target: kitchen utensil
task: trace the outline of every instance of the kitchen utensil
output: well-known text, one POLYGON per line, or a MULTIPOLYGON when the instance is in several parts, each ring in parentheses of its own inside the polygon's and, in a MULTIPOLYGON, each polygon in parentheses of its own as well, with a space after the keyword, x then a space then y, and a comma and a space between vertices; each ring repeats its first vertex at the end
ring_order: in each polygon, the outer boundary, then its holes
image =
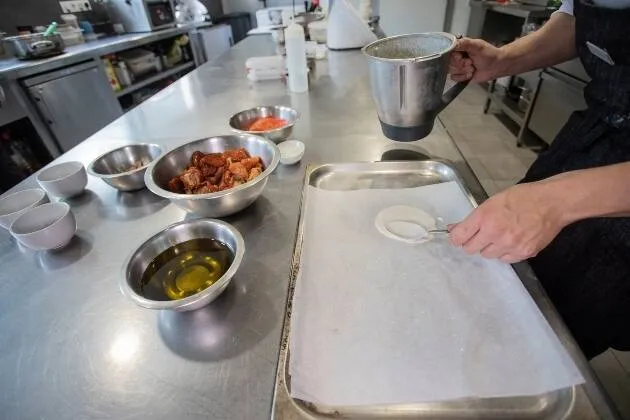
POLYGON ((47 37, 48 37, 55 33, 58 25, 57 22, 53 21, 44 32, 44 36, 47 37))
POLYGON ((15 220, 21 215, 30 209, 49 202, 48 198, 44 191, 36 188, 19 191, 8 195, 0 199, 0 225, 7 230, 15 220))
POLYGON ((168 199, 180 208, 198 215, 208 217, 223 217, 240 211, 254 202, 262 193, 267 183, 269 175, 273 172, 279 163, 280 153, 276 145, 267 139, 258 136, 244 135, 226 135, 207 138, 187 143, 163 155, 150 166, 145 174, 145 182, 149 190, 155 194, 168 199), (216 153, 231 149, 235 149, 244 147, 251 155, 260 156, 263 162, 265 170, 256 178, 243 184, 227 190, 208 194, 180 194, 169 191, 166 186, 171 178, 181 173, 188 165, 193 152, 198 151, 205 153, 216 153))
MULTIPOLYGON (((441 238, 449 233, 447 229, 434 229, 430 230, 425 230, 418 235, 410 238, 406 237, 405 239, 409 240, 410 239, 416 242, 422 242, 437 238, 441 238)), ((412 223, 403 221, 401 222, 395 222, 398 223, 412 223)))
POLYGON ((438 230, 438 226, 443 224, 442 218, 437 218, 421 208, 407 205, 396 205, 386 207, 380 210, 375 219, 374 224, 378 232, 388 238, 413 245, 417 245, 425 243, 436 238, 437 234, 431 233, 438 230))
POLYGON ((109 185, 121 191, 133 191, 145 188, 144 176, 149 165, 162 154, 162 147, 156 144, 135 144, 121 147, 110 151, 98 157, 89 165, 87 170, 89 174, 101 179, 109 185))
POLYGON ((302 142, 295 140, 289 140, 279 144, 278 147, 280 151, 280 163, 284 165, 292 165, 298 163, 302 158, 304 154, 305 150, 305 146, 302 142))
POLYGON ((140 306, 151 309, 166 309, 178 311, 188 311, 200 308, 208 304, 218 297, 226 288, 237 271, 242 261, 245 251, 245 244, 243 238, 236 228, 222 221, 210 219, 195 219, 177 223, 169 226, 146 241, 128 258, 123 267, 123 275, 120 282, 120 288, 124 294, 140 306), (191 296, 182 299, 169 301, 159 301, 148 299, 142 295, 140 288, 140 282, 145 271, 151 262, 160 254, 175 245, 197 238, 209 238, 217 240, 228 246, 234 257, 229 269, 211 286, 191 296))
POLYGON ((431 32, 396 36, 379 40, 365 47, 363 51, 369 58, 370 74, 372 93, 383 132, 388 138, 398 141, 412 141, 424 138, 431 132, 436 116, 467 86, 468 82, 459 82, 443 94, 448 70, 450 55, 456 44, 456 36, 447 33, 431 32))
MULTIPOLYGON (((305 237, 308 233, 305 220, 309 213, 317 212, 306 197, 307 190, 313 187, 337 192, 342 199, 360 189, 370 188, 379 189, 410 189, 417 187, 454 182, 463 193, 466 201, 474 205, 475 201, 459 176, 450 165, 440 162, 427 160, 410 162, 339 163, 311 166, 307 168, 302 199, 290 280, 287 304, 281 341, 289 343, 280 349, 273 410, 298 419, 324 419, 332 417, 394 419, 406 418, 423 419, 460 419, 465 412, 467 417, 483 418, 490 417, 545 419, 566 417, 573 409, 577 388, 571 387, 538 395, 498 398, 473 398, 449 401, 402 404, 361 405, 349 406, 328 406, 321 403, 310 403, 290 395, 294 385, 290 365, 294 357, 292 340, 297 339, 290 330, 295 318, 301 316, 297 313, 295 300, 300 291, 301 271, 304 266, 305 237)), ((337 337, 342 340, 345 336, 345 328, 350 320, 345 316, 330 325, 344 332, 337 337)), ((436 315, 416 303, 413 307, 419 309, 412 314, 430 317, 436 315)), ((385 304, 396 314, 397 309, 383 298, 378 306, 385 304)), ((465 300, 465 296, 455 288, 451 291, 465 300)), ((392 191, 392 197, 397 203, 400 193, 392 191)), ((326 268, 326 262, 321 260, 316 266, 326 268)), ((473 330, 475 337, 480 326, 478 323, 473 330)), ((426 300, 427 296, 418 295, 418 299, 426 300)), ((430 367, 431 359, 422 358, 427 363, 430 367)), ((390 323, 390 329, 397 328, 396 324, 390 323)), ((413 373, 402 375, 407 380, 413 373)), ((431 245, 441 248, 440 242, 431 245)), ((359 314, 366 314, 366 310, 359 310, 359 314)), ((339 272, 334 278, 343 278, 339 272)), ((331 345, 326 341, 324 347, 331 345)), ((380 258, 378 252, 374 258, 380 258)), ((371 289, 377 284, 370 284, 371 289)), ((417 251, 417 247, 410 248, 417 251)))
POLYGON ((291 135, 294 125, 299 118, 299 112, 293 109, 285 106, 259 106, 235 114, 229 119, 229 124, 232 129, 237 132, 263 136, 275 143, 279 143, 285 140, 291 135), (260 132, 254 131, 249 131, 248 128, 257 120, 265 117, 273 117, 285 120, 289 123, 280 128, 260 132))
POLYGON ((36 178, 40 186, 51 195, 63 199, 75 196, 83 192, 87 184, 87 176, 85 168, 81 162, 66 162, 46 168, 37 174, 36 178))
POLYGON ((14 55, 19 59, 24 60, 42 58, 62 54, 65 48, 63 40, 59 34, 53 34, 46 36, 42 33, 36 33, 9 37, 4 39, 6 45, 10 45, 14 55))
POLYGON ((75 218, 69 205, 63 202, 57 202, 55 203, 48 203, 28 210, 14 221, 10 227, 10 233, 23 244, 28 247, 35 250, 44 250, 57 249, 66 245, 74 235, 77 227, 75 218))

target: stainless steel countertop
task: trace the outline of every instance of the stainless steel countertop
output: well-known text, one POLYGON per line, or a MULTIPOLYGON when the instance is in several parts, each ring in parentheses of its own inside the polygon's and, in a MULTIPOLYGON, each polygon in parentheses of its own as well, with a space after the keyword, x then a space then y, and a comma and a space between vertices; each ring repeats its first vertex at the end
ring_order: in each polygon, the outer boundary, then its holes
POLYGON ((156 41, 187 32, 193 29, 211 26, 210 22, 186 25, 154 32, 144 33, 133 33, 108 37, 78 45, 67 47, 64 54, 44 59, 34 60, 19 60, 15 58, 0 59, 0 79, 18 79, 80 62, 86 60, 100 57, 104 55, 143 45, 156 41))
MULTIPOLYGON (((369 91, 366 62, 360 52, 329 52, 329 60, 318 62, 309 94, 290 94, 281 81, 252 84, 246 80, 244 62, 250 56, 273 55, 274 47, 269 36, 248 37, 216 62, 209 62, 140 105, 55 161, 79 160, 86 164, 108 149, 135 142, 155 142, 169 149, 193 139, 229 132, 228 119, 235 112, 260 104, 287 104, 302 112, 293 137, 306 143, 306 153, 300 165, 277 168, 262 196, 249 208, 224 220, 235 225, 244 237, 247 249, 243 263, 226 293, 205 309, 188 313, 158 312, 140 308, 123 296, 118 287, 124 259, 148 237, 168 225, 191 216, 147 191, 120 193, 91 176, 85 194, 69 201, 78 221, 78 233, 68 247, 56 252, 35 252, 22 248, 4 229, 0 233, 0 337, 0 408, 3 418, 91 419, 96 418, 139 419, 264 419, 270 416, 282 324, 304 172, 308 163, 381 160, 383 153, 400 150, 452 161, 478 201, 486 196, 457 148, 439 122, 429 138, 410 144, 393 143, 383 137, 369 91)), ((584 359, 580 356, 534 278, 525 273, 524 282, 590 382, 578 392, 573 416, 594 419, 593 404, 607 417, 606 404, 584 359)), ((37 186, 34 175, 12 190, 37 186)))

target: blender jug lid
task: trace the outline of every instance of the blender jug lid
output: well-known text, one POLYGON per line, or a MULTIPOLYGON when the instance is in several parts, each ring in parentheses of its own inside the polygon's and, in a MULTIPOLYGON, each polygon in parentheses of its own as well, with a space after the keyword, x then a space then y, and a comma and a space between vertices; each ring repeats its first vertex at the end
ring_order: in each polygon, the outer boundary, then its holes
POLYGON ((441 32, 430 32, 423 33, 400 35, 378 40, 364 47, 363 52, 370 57, 378 60, 389 61, 407 61, 412 60, 416 62, 432 59, 451 51, 455 47, 456 41, 456 37, 452 34, 441 32))

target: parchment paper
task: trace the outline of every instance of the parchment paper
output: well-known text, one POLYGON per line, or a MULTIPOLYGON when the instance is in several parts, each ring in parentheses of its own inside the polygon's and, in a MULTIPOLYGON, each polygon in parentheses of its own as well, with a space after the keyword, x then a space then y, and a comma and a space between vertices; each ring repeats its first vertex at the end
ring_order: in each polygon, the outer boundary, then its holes
POLYGON ((330 406, 344 406, 425 402, 474 397, 478 398, 537 395, 583 382, 581 375, 518 278, 509 265, 468 255, 441 239, 418 245, 410 245, 384 237, 374 226, 374 218, 384 208, 395 205, 416 206, 448 223, 462 220, 473 208, 455 182, 410 189, 334 191, 308 187, 301 266, 294 296, 290 336, 290 357, 291 393, 293 397, 330 406))

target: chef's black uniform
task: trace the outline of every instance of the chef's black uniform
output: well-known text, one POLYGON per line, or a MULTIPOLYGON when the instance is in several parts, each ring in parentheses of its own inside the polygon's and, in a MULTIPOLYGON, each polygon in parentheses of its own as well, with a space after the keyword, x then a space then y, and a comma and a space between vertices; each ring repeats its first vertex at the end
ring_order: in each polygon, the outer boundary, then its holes
MULTIPOLYGON (((537 256, 529 260, 535 272, 587 357, 591 358, 611 347, 621 350, 630 350, 630 218, 595 218, 577 222, 567 227, 537 256)), ((521 182, 535 181, 568 171, 595 167, 630 161, 630 9, 608 9, 595 6, 586 1, 575 0, 574 13, 576 21, 576 46, 580 59, 592 80, 585 89, 585 98, 589 109, 574 113, 546 152, 540 155, 521 182), (592 52, 593 45, 600 48, 598 55, 592 52)), ((630 185, 630 178, 625 181, 630 185)))

